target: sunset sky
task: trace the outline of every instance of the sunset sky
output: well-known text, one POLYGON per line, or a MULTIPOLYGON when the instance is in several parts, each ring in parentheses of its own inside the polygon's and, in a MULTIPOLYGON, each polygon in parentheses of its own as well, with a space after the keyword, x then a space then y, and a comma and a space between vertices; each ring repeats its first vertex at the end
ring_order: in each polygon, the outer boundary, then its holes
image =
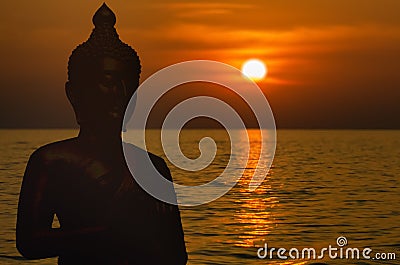
MULTIPOLYGON (((204 59, 220 61, 240 68, 247 59, 258 58, 268 65, 268 77, 258 83, 269 101, 279 128, 400 128, 400 0, 367 1, 363 0, 337 1, 277 1, 273 0, 187 1, 121 1, 111 0, 106 3, 116 13, 117 19, 116 27, 121 39, 136 49, 141 59, 143 68, 142 81, 156 71, 171 64, 187 60, 204 59)), ((20 0, 3 2, 0 29, 1 33, 0 120, 0 128, 59 128, 76 126, 73 113, 65 95, 64 86, 67 76, 67 61, 72 50, 79 44, 86 41, 93 27, 91 17, 103 2, 78 0, 60 1, 41 0, 35 1, 20 0)))

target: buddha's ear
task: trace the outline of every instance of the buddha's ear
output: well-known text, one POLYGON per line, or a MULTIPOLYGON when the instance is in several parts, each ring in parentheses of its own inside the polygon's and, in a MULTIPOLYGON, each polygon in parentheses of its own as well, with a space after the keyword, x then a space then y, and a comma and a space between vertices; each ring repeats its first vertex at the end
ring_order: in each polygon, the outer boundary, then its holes
POLYGON ((65 91, 68 98, 74 110, 76 118, 77 123, 80 125, 82 121, 80 112, 77 105, 77 100, 76 89, 75 89, 70 81, 67 81, 65 84, 65 91))
POLYGON ((74 90, 70 81, 67 81, 65 84, 65 91, 68 98, 73 106, 76 101, 76 96, 74 92, 74 90))

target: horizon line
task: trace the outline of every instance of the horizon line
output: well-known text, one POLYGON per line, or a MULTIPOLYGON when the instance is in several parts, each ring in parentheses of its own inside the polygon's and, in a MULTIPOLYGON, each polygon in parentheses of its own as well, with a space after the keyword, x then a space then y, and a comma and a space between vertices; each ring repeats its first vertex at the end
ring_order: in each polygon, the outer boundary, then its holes
MULTIPOLYGON (((400 128, 394 127, 384 127, 380 128, 364 127, 353 127, 355 128, 347 127, 291 127, 280 127, 274 129, 279 130, 400 130, 400 128)), ((79 127, 0 127, 0 130, 79 130, 79 127)), ((178 130, 227 130, 225 128, 217 127, 213 128, 207 127, 189 127, 187 128, 182 128, 178 130)), ((146 130, 161 130, 161 128, 150 127, 152 128, 146 128, 146 130)), ((248 127, 245 129, 261 129, 258 127, 248 127)), ((173 128, 164 128, 164 130, 177 130, 173 128)), ((141 128, 130 128, 133 130, 138 130, 141 128)), ((242 128, 230 128, 234 130, 238 130, 242 128)))

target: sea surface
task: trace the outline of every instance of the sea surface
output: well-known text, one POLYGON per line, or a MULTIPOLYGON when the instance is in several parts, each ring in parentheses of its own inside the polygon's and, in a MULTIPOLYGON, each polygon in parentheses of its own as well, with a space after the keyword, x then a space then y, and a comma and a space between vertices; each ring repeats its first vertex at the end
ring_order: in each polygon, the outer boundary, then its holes
MULTIPOLYGON (((278 130, 276 155, 269 173, 260 187, 253 192, 249 192, 248 185, 257 164, 260 145, 260 134, 258 130, 241 131, 250 135, 251 151, 244 174, 235 187, 224 196, 210 203, 193 207, 180 207, 190 265, 211 264, 310 264, 321 262, 328 264, 400 264, 400 131, 358 130, 278 130), (320 250, 330 246, 339 248, 336 241, 338 237, 345 237, 348 244, 342 247, 343 252, 348 248, 372 248, 371 259, 377 253, 384 254, 395 253, 397 260, 361 260, 330 259, 326 252, 322 260, 292 259, 280 260, 275 252, 272 258, 258 259, 257 252, 260 247, 295 249, 314 248, 320 255, 320 250)), ((15 249, 15 226, 19 191, 26 163, 31 153, 40 146, 50 142, 76 136, 76 130, 0 130, 0 264, 56 264, 56 259, 32 261, 24 260, 15 249)), ((202 171, 190 172, 178 168, 168 162, 175 182, 188 185, 204 184, 220 175, 230 158, 230 141, 225 130, 183 130, 180 136, 181 151, 188 157, 194 159, 200 155, 198 141, 207 136, 215 140, 218 150, 213 163, 202 171)), ((159 140, 159 131, 150 131, 148 150, 165 158, 159 140)))

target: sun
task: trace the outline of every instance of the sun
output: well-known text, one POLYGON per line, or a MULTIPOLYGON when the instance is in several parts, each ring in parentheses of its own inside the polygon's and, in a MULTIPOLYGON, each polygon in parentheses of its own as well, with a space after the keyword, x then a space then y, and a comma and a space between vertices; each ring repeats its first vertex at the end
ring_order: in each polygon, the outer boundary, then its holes
POLYGON ((256 59, 250 59, 245 62, 242 67, 242 73, 249 78, 255 81, 258 81, 264 79, 267 73, 267 69, 265 64, 260 60, 256 59))

